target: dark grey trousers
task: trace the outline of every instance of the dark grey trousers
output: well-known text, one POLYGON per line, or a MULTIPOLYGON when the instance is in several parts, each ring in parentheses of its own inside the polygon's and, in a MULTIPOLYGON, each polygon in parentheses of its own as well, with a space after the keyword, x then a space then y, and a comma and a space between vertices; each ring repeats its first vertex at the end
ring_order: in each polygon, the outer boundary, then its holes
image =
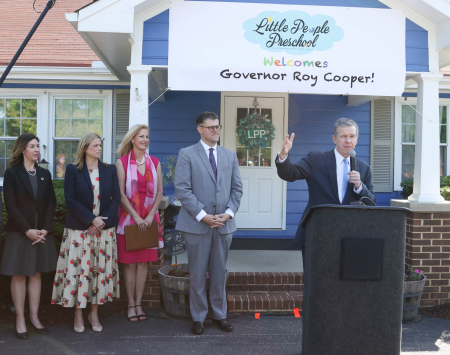
POLYGON ((206 272, 209 271, 210 284, 209 297, 213 313, 212 317, 217 320, 226 319, 227 311, 227 303, 225 286, 226 278, 226 265, 228 254, 232 239, 232 233, 221 235, 216 228, 209 230, 208 234, 199 234, 183 233, 188 254, 188 259, 190 274, 190 307, 192 318, 194 322, 204 322, 208 312, 208 308, 206 284, 206 272))

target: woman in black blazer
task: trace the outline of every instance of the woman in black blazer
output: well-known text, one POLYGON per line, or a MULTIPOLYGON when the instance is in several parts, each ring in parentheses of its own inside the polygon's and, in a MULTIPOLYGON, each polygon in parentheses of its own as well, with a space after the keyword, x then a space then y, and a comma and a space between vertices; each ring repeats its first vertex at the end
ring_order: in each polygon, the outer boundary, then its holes
POLYGON ((115 228, 118 224, 117 215, 121 198, 116 166, 104 164, 100 160, 102 150, 100 137, 93 133, 88 133, 82 137, 78 145, 76 161, 66 167, 64 186, 65 201, 68 209, 68 215, 66 220, 53 288, 52 303, 61 305, 65 307, 75 307, 74 331, 79 332, 84 332, 84 325, 82 310, 90 301, 91 305, 88 318, 94 331, 100 332, 102 328, 98 318, 98 306, 119 297, 119 276, 118 272, 116 232, 115 228))
POLYGON ((27 334, 24 315, 25 296, 28 290, 31 323, 38 333, 43 334, 48 333, 39 320, 38 316, 41 288, 41 273, 55 270, 57 254, 52 233, 52 227, 56 203, 55 195, 50 172, 36 165, 40 154, 39 140, 34 134, 22 134, 15 142, 9 163, 10 167, 5 171, 3 185, 5 204, 8 215, 8 220, 6 226, 6 238, 4 247, 0 273, 6 275, 12 275, 11 286, 12 297, 16 313, 16 336, 21 339, 27 339, 27 334))

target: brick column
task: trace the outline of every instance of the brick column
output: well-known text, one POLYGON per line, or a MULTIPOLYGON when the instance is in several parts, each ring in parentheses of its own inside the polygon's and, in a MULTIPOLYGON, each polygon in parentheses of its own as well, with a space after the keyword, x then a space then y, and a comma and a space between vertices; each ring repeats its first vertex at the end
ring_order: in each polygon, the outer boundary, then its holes
MULTIPOLYGON (((450 302, 450 203, 440 203, 436 205, 408 203, 409 207, 413 212, 407 217, 406 242, 406 254, 405 263, 407 267, 411 266, 414 269, 419 269, 423 271, 427 277, 425 287, 420 306, 424 307, 438 305, 450 302), (446 210, 448 211, 437 211, 436 209, 446 210), (430 209, 436 210, 431 212, 430 209)), ((406 207, 408 208, 406 200, 391 200, 391 206, 406 207)))

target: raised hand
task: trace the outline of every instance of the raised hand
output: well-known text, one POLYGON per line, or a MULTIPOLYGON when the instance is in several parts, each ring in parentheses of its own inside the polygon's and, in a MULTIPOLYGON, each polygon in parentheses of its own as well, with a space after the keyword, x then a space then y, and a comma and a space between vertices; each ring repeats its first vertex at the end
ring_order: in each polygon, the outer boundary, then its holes
POLYGON ((286 135, 284 140, 280 154, 280 158, 281 160, 285 159, 289 151, 291 150, 293 142, 295 135, 295 133, 292 133, 289 139, 289 134, 286 135))

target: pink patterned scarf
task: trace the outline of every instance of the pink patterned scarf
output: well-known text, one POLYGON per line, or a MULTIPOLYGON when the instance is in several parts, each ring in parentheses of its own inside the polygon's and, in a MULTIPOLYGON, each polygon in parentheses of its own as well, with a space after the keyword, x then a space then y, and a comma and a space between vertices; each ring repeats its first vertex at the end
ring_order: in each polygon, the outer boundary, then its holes
MULTIPOLYGON (((134 152, 132 149, 128 156, 128 161, 126 175, 125 193, 129 201, 137 212, 142 210, 141 204, 143 203, 144 210, 144 218, 148 215, 154 203, 156 194, 157 194, 158 180, 156 169, 149 154, 144 152, 145 162, 146 197, 144 201, 141 201, 139 194, 138 183, 138 170, 134 152)), ((134 224, 135 222, 124 208, 121 205, 119 213, 119 225, 117 231, 120 234, 124 234, 124 227, 130 224, 134 224)), ((161 232, 160 230, 159 241, 159 248, 164 248, 161 232)))

